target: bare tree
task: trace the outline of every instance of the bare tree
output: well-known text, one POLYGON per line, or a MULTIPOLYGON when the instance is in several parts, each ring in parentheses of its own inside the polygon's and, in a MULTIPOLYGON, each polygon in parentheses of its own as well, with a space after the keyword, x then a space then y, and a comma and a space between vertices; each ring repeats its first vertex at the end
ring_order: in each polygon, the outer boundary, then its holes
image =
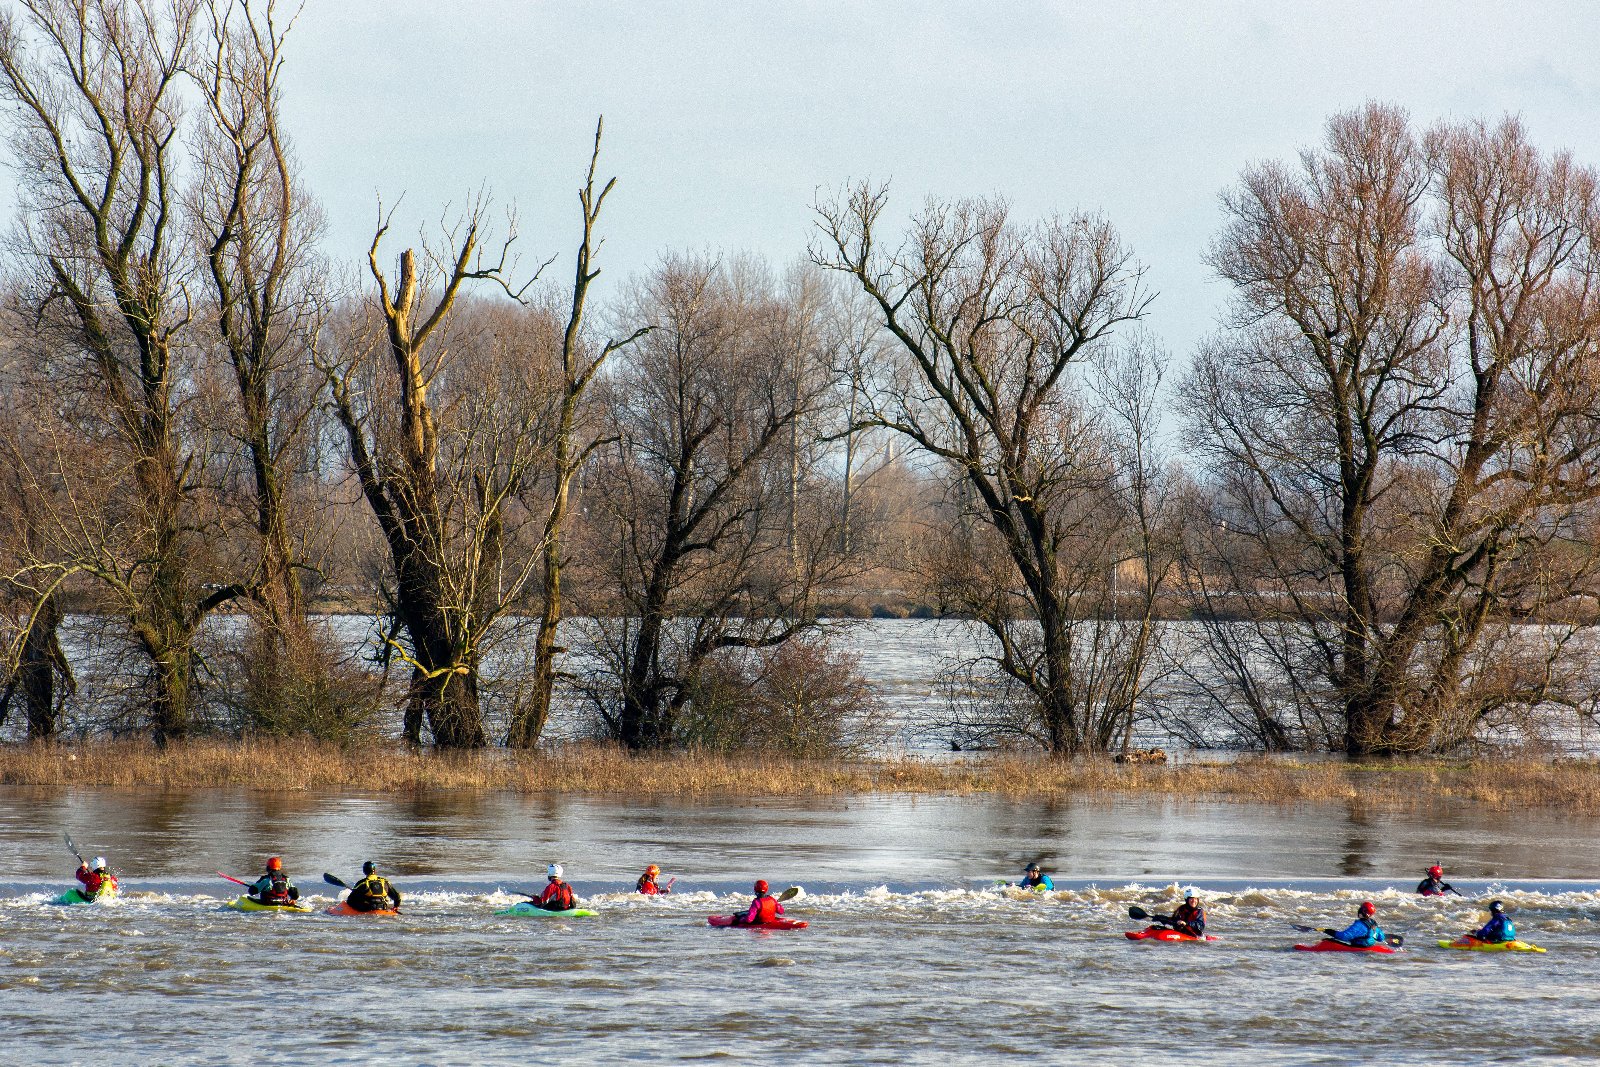
POLYGON ((612 441, 598 454, 588 501, 600 531, 595 550, 603 555, 613 587, 617 615, 597 624, 603 671, 590 689, 609 735, 635 750, 677 743, 679 721, 712 659, 728 650, 773 648, 817 623, 807 610, 814 590, 838 561, 836 509, 798 505, 799 519, 792 518, 790 455, 784 454, 792 426, 819 403, 829 384, 820 367, 797 362, 789 347, 773 344, 774 319, 802 313, 777 292, 764 272, 744 263, 730 269, 700 258, 671 258, 645 279, 632 305, 630 321, 655 327, 627 351, 611 382, 612 441))
MULTIPOLYGON (((394 286, 379 263, 379 249, 390 222, 384 217, 369 249, 369 267, 377 288, 372 301, 373 318, 342 339, 342 350, 317 357, 327 376, 335 414, 344 430, 351 464, 387 543, 394 582, 389 592, 393 613, 408 637, 406 646, 390 645, 412 667, 404 736, 418 744, 425 720, 436 745, 447 748, 481 747, 487 741, 478 692, 484 644, 495 621, 509 609, 530 577, 537 552, 508 562, 504 555, 508 509, 526 479, 544 460, 540 414, 543 391, 528 381, 476 379, 455 360, 449 328, 464 285, 483 282, 519 297, 504 283, 515 223, 492 259, 479 248, 485 205, 479 200, 446 232, 439 254, 427 248, 421 264, 411 248, 402 252, 394 286), (440 411, 431 395, 451 373, 462 379, 448 383, 447 406, 440 411)), ((539 363, 508 358, 497 366, 513 376, 539 363)))
POLYGON ((590 342, 584 328, 589 289, 601 271, 593 264, 600 245, 594 234, 604 202, 616 183, 613 177, 596 193, 595 178, 604 120, 597 125, 593 152, 585 183, 579 194, 583 223, 568 314, 560 345, 560 400, 554 420, 549 494, 543 529, 541 608, 534 644, 533 675, 529 694, 515 712, 506 739, 509 747, 528 748, 535 746, 549 718, 556 674, 556 658, 565 650, 555 643, 564 608, 562 587, 566 528, 574 481, 599 442, 585 427, 591 415, 586 401, 592 385, 612 355, 649 332, 649 324, 634 325, 624 335, 597 343, 590 342))
MULTIPOLYGON (((1078 624, 1101 616, 1118 558, 1104 523, 1089 506, 1115 496, 1115 460, 1104 432, 1071 384, 1069 371, 1109 342, 1119 327, 1142 318, 1150 300, 1139 269, 1108 223, 1092 218, 1052 219, 1032 227, 1015 226, 999 202, 929 203, 898 250, 885 252, 878 243, 886 192, 863 185, 818 208, 821 236, 812 256, 820 265, 849 274, 873 302, 902 357, 871 393, 862 423, 897 431, 952 474, 954 524, 941 553, 971 565, 949 573, 948 597, 981 621, 996 644, 993 664, 1032 695, 1044 746, 1057 755, 1105 750, 1125 734, 1127 687, 1085 684, 1111 664, 1096 652, 1109 646, 1105 629, 1078 624)), ((1115 672, 1136 677, 1142 663, 1118 666, 1115 672)))
POLYGON ((111 596, 151 666, 154 682, 148 715, 157 741, 181 737, 188 731, 195 671, 194 636, 209 612, 240 595, 242 585, 195 579, 210 532, 201 483, 205 457, 191 450, 180 425, 183 374, 177 360, 190 314, 175 185, 181 147, 178 81, 191 50, 196 1, 119 3, 108 0, 25 0, 0 14, 0 94, 15 105, 11 143, 22 159, 25 218, 23 244, 41 316, 53 316, 62 358, 87 400, 85 410, 104 421, 106 445, 118 454, 133 492, 114 501, 73 493, 78 509, 55 539, 61 552, 38 566, 93 576, 111 596))
POLYGON ((1563 156, 1543 157, 1515 122, 1440 127, 1419 144, 1399 109, 1375 104, 1330 119, 1324 147, 1303 153, 1298 169, 1271 164, 1251 169, 1224 202, 1231 220, 1211 254, 1218 271, 1237 287, 1237 323, 1200 355, 1186 390, 1191 425, 1239 559, 1253 562, 1235 588, 1276 619, 1273 646, 1290 655, 1264 659, 1299 677, 1302 690, 1321 682, 1337 701, 1342 747, 1351 754, 1433 750, 1469 741, 1478 725, 1512 708, 1586 700, 1554 684, 1575 642, 1513 623, 1591 604, 1594 552, 1580 546, 1596 494, 1600 441, 1594 357, 1598 319, 1595 175, 1563 156))

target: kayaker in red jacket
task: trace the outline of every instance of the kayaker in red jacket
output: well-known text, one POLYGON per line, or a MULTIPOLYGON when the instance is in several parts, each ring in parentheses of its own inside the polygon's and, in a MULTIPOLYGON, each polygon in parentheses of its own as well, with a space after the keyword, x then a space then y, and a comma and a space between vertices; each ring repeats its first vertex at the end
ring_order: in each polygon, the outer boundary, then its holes
POLYGON ((552 863, 547 866, 548 885, 535 903, 538 907, 551 911, 564 911, 573 909, 576 905, 572 887, 563 880, 564 871, 561 865, 552 863))
POLYGON ((665 895, 670 893, 670 888, 659 886, 656 881, 660 873, 660 867, 655 864, 650 864, 636 883, 636 891, 641 894, 650 895, 665 895))
POLYGON ((753 888, 755 897, 749 909, 739 920, 739 925, 759 925, 772 922, 783 915, 784 911, 782 904, 774 897, 770 895, 767 881, 763 879, 755 882, 753 888))
POLYGON ((1206 914, 1198 899, 1196 888, 1190 887, 1185 889, 1185 902, 1173 912, 1170 918, 1170 925, 1173 930, 1199 938, 1205 937, 1206 914))
POLYGON ((82 892, 85 897, 92 898, 98 896, 102 891, 115 892, 120 888, 117 879, 107 868, 107 862, 104 857, 96 857, 92 864, 82 861, 75 874, 76 878, 84 887, 82 892))

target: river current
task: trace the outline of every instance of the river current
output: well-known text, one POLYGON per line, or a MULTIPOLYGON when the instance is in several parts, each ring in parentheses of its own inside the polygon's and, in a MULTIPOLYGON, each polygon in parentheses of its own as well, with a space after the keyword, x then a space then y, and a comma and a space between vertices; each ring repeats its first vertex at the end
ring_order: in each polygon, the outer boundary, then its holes
POLYGON ((1010 1060, 1090 1064, 1591 1063, 1600 1058, 1600 843, 1584 821, 1548 813, 1490 815, 1445 805, 1400 813, 1352 805, 1266 806, 1137 798, 1040 802, 984 797, 639 800, 451 794, 402 798, 219 791, 181 794, 0 789, 0 1063, 561 1063, 593 1061, 916 1064, 1010 1060), (281 854, 309 903, 326 908, 340 893, 320 879, 325 870, 353 882, 363 859, 375 859, 406 896, 402 916, 386 919, 241 914, 222 907, 237 890, 213 872, 254 876, 268 854, 281 854), (1345 926, 1361 899, 1374 899, 1386 929, 1407 934, 1407 951, 1388 958, 1293 952, 1293 925, 1345 926), (1218 941, 1206 945, 1127 942, 1129 904, 1169 912, 1186 881, 1201 887, 1218 941), (788 913, 811 924, 801 931, 711 930, 704 918, 744 905, 753 877, 806 887, 788 913), (126 895, 111 903, 65 908, 50 902, 73 882, 63 832, 120 867, 126 895), (1539 956, 1444 951, 1433 944, 1482 922, 1491 895, 1506 901, 1523 937, 1549 949, 1539 956), (545 862, 561 861, 594 919, 520 919, 492 914, 542 885, 545 862), (677 879, 672 897, 651 901, 628 891, 650 861, 677 879), (1037 858, 1058 888, 1040 895, 996 887, 1037 858), (1435 860, 1465 896, 1421 900, 1410 891, 1435 860))

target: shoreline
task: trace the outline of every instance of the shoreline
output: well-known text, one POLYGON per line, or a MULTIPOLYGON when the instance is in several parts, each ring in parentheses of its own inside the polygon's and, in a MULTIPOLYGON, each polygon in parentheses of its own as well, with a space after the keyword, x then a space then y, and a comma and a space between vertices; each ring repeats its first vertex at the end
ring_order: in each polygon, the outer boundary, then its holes
POLYGON ((1057 761, 1034 755, 994 754, 958 761, 905 757, 845 760, 806 760, 771 756, 668 753, 631 756, 613 747, 582 746, 523 753, 496 749, 463 753, 415 752, 394 744, 349 748, 299 741, 202 741, 157 748, 146 742, 0 746, 0 787, 42 787, 183 790, 226 788, 402 794, 433 791, 528 794, 554 793, 683 796, 730 794, 756 797, 909 794, 1060 798, 1071 796, 1155 796, 1277 804, 1349 801, 1414 808, 1440 801, 1471 803, 1496 811, 1522 807, 1561 807, 1573 812, 1600 812, 1600 763, 1520 759, 1496 762, 1432 760, 1371 764, 1247 757, 1224 763, 1187 762, 1173 766, 1119 765, 1106 760, 1057 761))

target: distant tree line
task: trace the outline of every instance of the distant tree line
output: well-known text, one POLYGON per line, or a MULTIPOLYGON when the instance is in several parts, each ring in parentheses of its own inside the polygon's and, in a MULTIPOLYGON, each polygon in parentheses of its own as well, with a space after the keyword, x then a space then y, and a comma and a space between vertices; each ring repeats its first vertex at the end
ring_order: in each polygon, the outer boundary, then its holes
POLYGON ((617 183, 601 173, 601 130, 578 189, 572 257, 523 266, 516 217, 478 194, 395 255, 391 211, 380 206, 360 281, 320 252, 324 221, 280 122, 283 61, 294 23, 270 0, 19 0, 0 14, 0 93, 22 209, 6 249, 0 396, 0 721, 15 708, 31 738, 56 737, 65 722, 171 742, 205 731, 356 737, 392 712, 406 741, 449 749, 538 745, 561 693, 581 700, 587 731, 637 750, 681 746, 821 753, 863 748, 884 736, 878 700, 823 621, 844 599, 880 587, 974 624, 971 654, 948 671, 944 727, 956 744, 1034 744, 1058 756, 1107 752, 1154 728, 1200 744, 1392 754, 1457 750, 1499 736, 1537 737, 1593 717, 1600 433, 1600 206, 1594 171, 1534 147, 1516 120, 1414 129, 1400 110, 1376 103, 1329 120, 1322 142, 1290 162, 1252 166, 1228 192, 1209 263, 1234 288, 1229 318, 1178 373, 1142 324, 1156 295, 1112 224, 1093 214, 1020 221, 1000 199, 930 201, 903 223, 889 219, 887 189, 863 183, 820 198, 808 260, 781 272, 748 257, 671 254, 625 285, 599 286, 603 210, 617 183), (69 615, 93 620, 94 693, 62 650, 69 615), (377 615, 377 631, 355 655, 338 608, 377 615))

